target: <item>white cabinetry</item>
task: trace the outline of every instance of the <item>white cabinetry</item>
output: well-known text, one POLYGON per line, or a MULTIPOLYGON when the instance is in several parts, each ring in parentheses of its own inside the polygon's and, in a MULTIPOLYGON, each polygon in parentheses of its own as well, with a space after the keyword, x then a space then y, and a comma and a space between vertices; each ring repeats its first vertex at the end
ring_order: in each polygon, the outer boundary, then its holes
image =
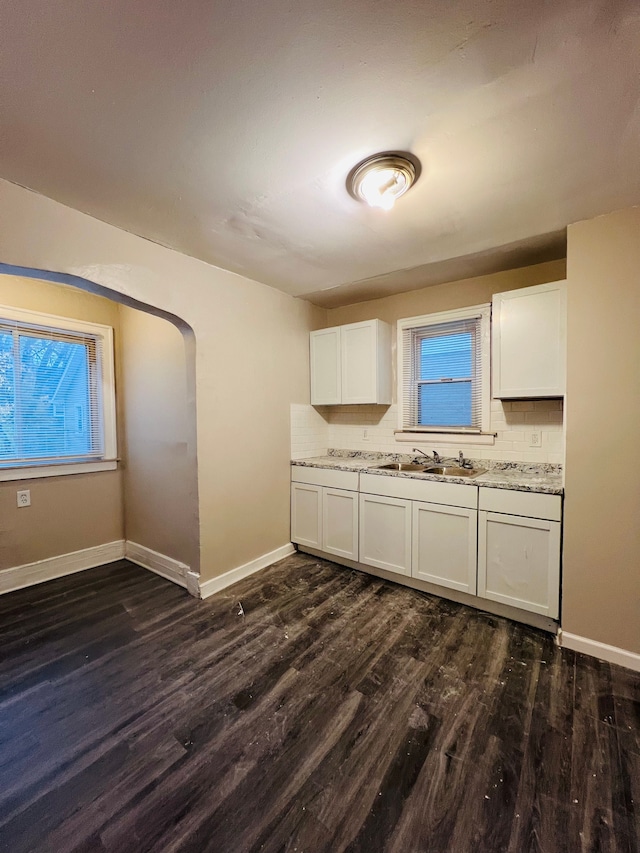
POLYGON ((360 404, 390 404, 392 400, 391 377, 391 327, 386 323, 376 319, 322 330, 310 333, 311 405, 360 404))
POLYGON ((360 544, 360 562, 472 594, 476 591, 477 487, 400 477, 384 477, 365 473, 361 475, 360 515, 361 519, 360 544))
POLYGON ((323 488, 323 503, 322 550, 330 554, 353 560, 358 560, 358 492, 328 488, 323 488))
POLYGON ((291 499, 291 541, 301 545, 324 551, 331 555, 358 561, 358 474, 353 472, 335 471, 294 466, 292 470, 291 499))
POLYGON ((420 502, 413 502, 413 525, 412 576, 435 584, 475 595, 477 567, 476 553, 477 545, 477 510, 420 502))
POLYGON ((478 569, 478 596, 556 619, 559 615, 561 516, 561 498, 556 496, 480 488, 479 494, 478 569))
POLYGON ((303 547, 357 564, 364 570, 369 566, 408 578, 440 587, 444 596, 447 589, 466 595, 462 600, 472 605, 482 599, 557 620, 559 616, 562 502, 561 496, 406 477, 354 472, 293 465, 291 491, 292 541, 303 547))
POLYGON ((302 545, 317 548, 322 548, 322 487, 316 485, 293 482, 291 486, 291 517, 292 541, 302 545))
POLYGON ((566 290, 564 281, 552 283, 495 294, 492 301, 492 359, 493 397, 503 399, 561 397, 565 392, 566 354, 566 290))
POLYGON ((311 405, 330 405, 342 403, 341 385, 340 327, 335 327, 310 333, 311 405))
POLYGON ((365 564, 404 575, 411 575, 411 535, 412 527, 411 500, 370 494, 360 494, 360 561, 365 564))

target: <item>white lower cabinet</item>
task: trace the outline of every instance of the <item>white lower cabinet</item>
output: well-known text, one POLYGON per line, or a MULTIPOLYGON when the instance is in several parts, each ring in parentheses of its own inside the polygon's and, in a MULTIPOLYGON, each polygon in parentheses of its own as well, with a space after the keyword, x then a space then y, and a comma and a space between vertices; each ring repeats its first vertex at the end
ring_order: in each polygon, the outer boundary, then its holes
POLYGON ((294 475, 299 479, 291 483, 291 542, 324 551, 331 555, 357 561, 359 540, 357 475, 352 472, 336 472, 306 468, 299 468, 294 475), (351 489, 333 488, 332 482, 348 485, 351 489), (310 479, 318 482, 305 482, 310 479))
POLYGON ((330 554, 357 561, 358 555, 359 526, 358 521, 358 493, 349 491, 329 488, 324 488, 322 499, 323 510, 322 539, 322 550, 330 554))
POLYGON ((291 541, 335 556, 439 586, 471 595, 554 619, 559 618, 562 500, 561 496, 407 478, 293 466, 291 490, 291 541))
POLYGON ((404 499, 368 494, 360 494, 360 562, 385 570, 405 575, 411 575, 411 561, 412 501, 404 499))
POLYGON ((419 502, 413 502, 412 567, 412 577, 474 595, 476 594, 477 556, 477 510, 419 502))
POLYGON ((560 497, 480 489, 480 503, 478 541, 478 596, 556 619, 559 615, 560 565, 561 553, 561 502, 560 497), (542 517, 528 517, 535 514, 542 517))
POLYGON ((293 482, 291 488, 291 538, 293 542, 318 549, 322 547, 322 487, 317 485, 293 482))

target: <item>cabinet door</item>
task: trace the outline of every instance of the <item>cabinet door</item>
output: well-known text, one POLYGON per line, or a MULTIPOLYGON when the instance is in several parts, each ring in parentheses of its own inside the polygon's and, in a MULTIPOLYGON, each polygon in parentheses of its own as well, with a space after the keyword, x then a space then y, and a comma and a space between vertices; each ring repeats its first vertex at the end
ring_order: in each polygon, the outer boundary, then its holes
POLYGON ((313 485, 294 482, 291 487, 291 541, 299 544, 321 549, 322 545, 322 487, 313 485))
POLYGON ((477 510, 446 506, 414 501, 413 508, 412 558, 412 577, 475 595, 476 591, 477 559, 477 510))
POLYGON ((557 619, 559 615, 560 542, 561 522, 527 518, 479 511, 478 559, 478 596, 557 619))
POLYGON ((565 392, 566 332, 566 301, 565 282, 557 282, 494 295, 492 327, 493 337, 493 396, 501 399, 535 397, 539 398, 563 396, 565 392))
POLYGON ((360 562, 372 566, 405 575, 411 575, 411 501, 402 499, 366 494, 360 494, 360 562))
POLYGON ((356 561, 358 560, 358 493, 354 492, 330 488, 324 488, 323 493, 323 505, 322 550, 331 554, 356 561))
POLYGON ((360 323, 346 325, 341 327, 342 400, 343 404, 375 403, 377 399, 377 356, 376 325, 374 320, 360 323))
POLYGON ((340 327, 328 328, 310 333, 311 405, 332 405, 341 403, 341 374, 340 327))

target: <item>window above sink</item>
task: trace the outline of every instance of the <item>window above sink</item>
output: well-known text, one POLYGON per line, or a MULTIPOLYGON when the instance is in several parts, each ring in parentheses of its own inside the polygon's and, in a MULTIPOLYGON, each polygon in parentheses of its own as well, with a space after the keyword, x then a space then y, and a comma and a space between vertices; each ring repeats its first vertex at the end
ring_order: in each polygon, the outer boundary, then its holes
POLYGON ((398 320, 398 386, 400 431, 414 433, 455 433, 467 435, 478 435, 488 432, 490 420, 490 304, 460 310, 398 320))

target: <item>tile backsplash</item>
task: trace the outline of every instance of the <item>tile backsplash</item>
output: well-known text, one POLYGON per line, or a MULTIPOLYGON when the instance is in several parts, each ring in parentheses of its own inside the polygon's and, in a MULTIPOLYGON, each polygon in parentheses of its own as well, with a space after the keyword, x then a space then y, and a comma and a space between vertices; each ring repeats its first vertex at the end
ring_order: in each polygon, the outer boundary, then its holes
MULTIPOLYGON (((465 445, 461 444, 448 445, 443 441, 436 442, 431 438, 416 438, 415 446, 428 450, 435 449, 443 456, 457 456, 461 449, 465 456, 507 461, 563 464, 564 457, 563 401, 558 399, 535 401, 491 401, 491 431, 498 433, 492 446, 465 445), (530 448, 531 433, 535 431, 541 432, 541 444, 539 448, 530 448)), ((302 459, 325 454, 328 448, 395 453, 410 453, 413 445, 395 441, 394 432, 398 427, 398 411, 396 405, 386 406, 363 405, 357 406, 313 407, 309 405, 293 404, 291 408, 291 458, 302 459)))
POLYGON ((329 437, 328 433, 329 425, 325 407, 319 408, 301 404, 291 404, 290 413, 291 447, 291 459, 303 459, 326 454, 329 447, 328 441, 329 437))

